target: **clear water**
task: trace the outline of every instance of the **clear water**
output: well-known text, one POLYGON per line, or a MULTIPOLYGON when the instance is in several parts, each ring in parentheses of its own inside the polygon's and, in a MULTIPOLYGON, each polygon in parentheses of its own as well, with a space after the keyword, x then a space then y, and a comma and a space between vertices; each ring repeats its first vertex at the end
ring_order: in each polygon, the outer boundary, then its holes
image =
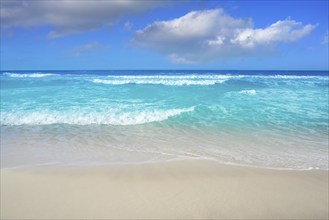
POLYGON ((29 71, 1 72, 1 162, 3 167, 29 166, 51 164, 65 165, 157 162, 180 159, 211 159, 223 163, 272 168, 303 169, 316 168, 328 170, 328 104, 329 80, 328 71, 153 71, 49 71, 45 72, 29 71))

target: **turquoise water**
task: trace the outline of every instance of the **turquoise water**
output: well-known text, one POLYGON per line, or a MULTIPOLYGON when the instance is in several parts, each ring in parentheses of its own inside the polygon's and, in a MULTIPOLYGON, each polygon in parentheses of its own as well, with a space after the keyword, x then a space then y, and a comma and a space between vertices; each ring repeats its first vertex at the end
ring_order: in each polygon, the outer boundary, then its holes
POLYGON ((215 160, 222 163, 271 168, 304 169, 314 168, 328 169, 328 71, 198 71, 49 71, 45 72, 31 71, 1 72, 1 134, 2 166, 7 167, 54 164, 63 165, 75 164, 76 165, 155 162, 182 159, 206 159, 215 160))

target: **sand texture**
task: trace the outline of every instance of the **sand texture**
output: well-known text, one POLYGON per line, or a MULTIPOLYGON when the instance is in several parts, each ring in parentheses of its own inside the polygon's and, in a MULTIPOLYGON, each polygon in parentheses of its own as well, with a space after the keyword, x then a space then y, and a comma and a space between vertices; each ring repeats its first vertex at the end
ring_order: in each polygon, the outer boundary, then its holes
POLYGON ((179 161, 166 163, 135 165, 117 165, 98 167, 52 167, 1 169, 1 219, 97 219, 206 219, 229 219, 233 218, 246 219, 279 219, 328 219, 328 172, 316 170, 306 171, 293 171, 271 170, 221 165, 215 162, 203 161, 179 161))

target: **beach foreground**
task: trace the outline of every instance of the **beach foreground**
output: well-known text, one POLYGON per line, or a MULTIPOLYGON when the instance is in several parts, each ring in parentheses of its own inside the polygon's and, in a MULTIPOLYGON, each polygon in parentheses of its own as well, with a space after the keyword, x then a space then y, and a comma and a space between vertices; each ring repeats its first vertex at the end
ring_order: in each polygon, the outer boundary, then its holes
POLYGON ((118 219, 157 219, 183 218, 187 219, 252 218, 267 219, 265 218, 328 219, 328 172, 319 170, 297 171, 261 169, 233 166, 228 166, 209 161, 175 161, 175 162, 135 165, 116 165, 99 167, 52 167, 5 169, 1 169, 1 219, 68 219, 72 218, 101 219, 113 218, 118 219))

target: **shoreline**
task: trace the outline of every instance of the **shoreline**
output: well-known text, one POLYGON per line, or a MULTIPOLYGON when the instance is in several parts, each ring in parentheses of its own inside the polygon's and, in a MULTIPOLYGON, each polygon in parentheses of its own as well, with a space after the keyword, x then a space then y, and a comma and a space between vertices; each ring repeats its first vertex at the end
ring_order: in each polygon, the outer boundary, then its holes
POLYGON ((194 158, 181 157, 177 158, 162 160, 151 161, 129 162, 124 162, 102 163, 93 163, 89 162, 81 163, 73 163, 71 164, 59 162, 58 163, 54 162, 36 164, 11 166, 5 167, 1 166, 0 170, 15 170, 34 169, 61 168, 68 168, 72 167, 79 168, 86 168, 115 167, 136 166, 155 165, 175 163, 181 163, 190 162, 194 163, 203 162, 207 162, 216 164, 220 166, 229 167, 235 167, 243 169, 257 169, 261 170, 284 171, 314 171, 312 170, 320 171, 324 171, 329 172, 329 166, 324 169, 319 167, 299 168, 274 167, 270 167, 255 165, 234 163, 232 162, 224 162, 216 159, 208 158, 194 158))
POLYGON ((62 167, 56 166, 25 168, 1 168, 1 219, 19 219, 23 218, 38 219, 50 218, 55 219, 84 218, 97 219, 151 219, 166 218, 193 219, 243 218, 264 219, 273 218, 324 219, 328 218, 328 171, 322 170, 280 170, 224 165, 217 162, 206 160, 183 160, 160 163, 148 163, 133 165, 87 166, 70 166, 62 167))

